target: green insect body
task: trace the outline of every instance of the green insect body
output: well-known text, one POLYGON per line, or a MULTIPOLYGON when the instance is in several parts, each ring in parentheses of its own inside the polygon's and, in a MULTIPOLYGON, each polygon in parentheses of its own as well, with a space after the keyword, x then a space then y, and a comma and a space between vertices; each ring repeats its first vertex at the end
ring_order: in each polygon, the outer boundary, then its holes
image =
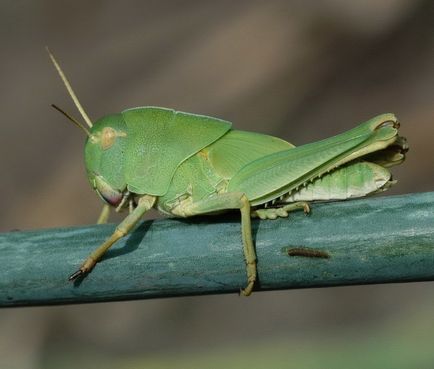
MULTIPOLYGON (((185 217, 237 209, 241 211, 241 233, 247 273, 247 285, 242 291, 246 296, 251 293, 256 280, 256 257, 251 232, 251 217, 270 219, 287 216, 289 211, 302 208, 307 212, 309 208, 306 202, 322 200, 339 200, 369 195, 386 189, 395 183, 387 167, 403 162, 407 146, 405 139, 398 135, 398 122, 394 114, 382 114, 345 133, 317 142, 297 147, 281 139, 257 133, 233 130, 229 122, 214 118, 155 107, 140 107, 107 116, 91 124, 85 147, 85 163, 90 184, 105 202, 118 210, 128 209, 130 213, 119 225, 111 237, 92 253, 70 280, 87 274, 112 244, 128 233, 146 212, 153 207, 170 216, 185 217)), ((50 54, 70 93, 76 99, 66 79, 54 59, 50 54)))

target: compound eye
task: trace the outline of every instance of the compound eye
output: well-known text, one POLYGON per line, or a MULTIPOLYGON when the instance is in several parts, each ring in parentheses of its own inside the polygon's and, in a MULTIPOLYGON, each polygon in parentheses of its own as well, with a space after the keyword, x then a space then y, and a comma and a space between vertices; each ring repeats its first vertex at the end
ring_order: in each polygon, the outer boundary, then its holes
POLYGON ((116 137, 117 137, 116 132, 113 128, 109 127, 104 127, 102 131, 101 140, 101 147, 104 151, 105 150, 109 148, 115 143, 116 137))
POLYGON ((125 137, 128 135, 124 132, 119 130, 115 130, 114 128, 110 127, 104 127, 101 131, 91 135, 90 138, 91 142, 95 144, 99 144, 102 150, 106 150, 112 147, 115 143, 117 138, 120 137, 125 137))
POLYGON ((119 191, 114 189, 106 182, 104 180, 101 176, 95 174, 94 187, 96 191, 103 201, 112 206, 117 207, 121 202, 123 197, 123 193, 119 191))

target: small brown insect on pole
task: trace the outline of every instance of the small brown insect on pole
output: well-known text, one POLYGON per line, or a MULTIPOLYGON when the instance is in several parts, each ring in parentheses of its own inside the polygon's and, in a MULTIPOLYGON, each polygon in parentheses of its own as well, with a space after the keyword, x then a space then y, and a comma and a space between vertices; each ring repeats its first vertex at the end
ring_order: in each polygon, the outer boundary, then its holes
POLYGON ((289 256, 298 256, 302 257, 319 258, 323 258, 327 259, 330 258, 330 254, 325 251, 311 248, 303 247, 296 247, 292 248, 285 248, 286 254, 289 256))

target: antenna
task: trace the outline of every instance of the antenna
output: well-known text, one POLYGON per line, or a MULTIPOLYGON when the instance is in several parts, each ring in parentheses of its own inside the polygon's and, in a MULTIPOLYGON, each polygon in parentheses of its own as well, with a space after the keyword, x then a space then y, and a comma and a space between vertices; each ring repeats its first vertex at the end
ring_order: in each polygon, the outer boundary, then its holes
POLYGON ((66 117, 77 126, 85 132, 88 137, 91 137, 91 135, 90 131, 77 120, 72 116, 54 104, 51 104, 51 106, 62 114, 66 117))
MULTIPOLYGON (((82 116, 86 123, 90 128, 92 127, 92 123, 90 119, 84 110, 74 92, 67 78, 66 77, 57 61, 53 55, 50 51, 48 47, 46 47, 47 52, 64 84, 74 103, 82 116)), ((60 111, 67 116, 63 111, 60 111)))

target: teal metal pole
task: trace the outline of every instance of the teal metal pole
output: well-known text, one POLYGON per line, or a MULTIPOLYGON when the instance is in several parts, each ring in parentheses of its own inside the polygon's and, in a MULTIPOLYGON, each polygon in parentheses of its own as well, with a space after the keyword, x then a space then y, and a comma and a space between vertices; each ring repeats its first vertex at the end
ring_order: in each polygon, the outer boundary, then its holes
MULTIPOLYGON (((5 233, 0 235, 0 306, 22 306, 106 301, 222 293, 237 293, 246 280, 241 241, 239 214, 235 212, 217 217, 202 217, 185 220, 170 219, 146 221, 140 224, 132 234, 114 246, 88 276, 77 283, 68 282, 68 277, 96 246, 100 244, 114 229, 114 225, 104 225, 5 233)), ((434 280, 434 192, 399 196, 380 197, 330 203, 312 204, 312 214, 306 217, 302 212, 291 213, 289 218, 265 221, 253 220, 253 233, 256 244, 259 282, 255 288, 259 291, 283 289, 361 284, 434 280), (324 257, 299 256, 303 249, 305 253, 324 257)))

